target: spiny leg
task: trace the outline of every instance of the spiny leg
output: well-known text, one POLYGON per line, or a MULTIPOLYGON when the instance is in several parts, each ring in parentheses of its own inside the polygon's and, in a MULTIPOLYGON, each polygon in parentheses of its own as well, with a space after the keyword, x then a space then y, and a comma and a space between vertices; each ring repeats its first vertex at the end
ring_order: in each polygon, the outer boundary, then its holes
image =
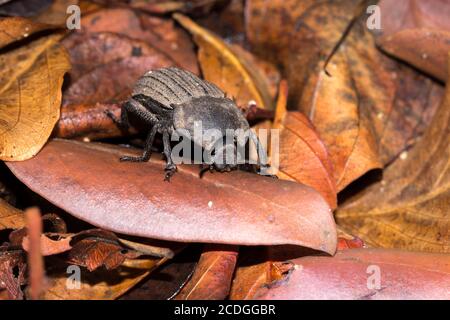
POLYGON ((144 147, 144 151, 142 155, 142 156, 135 157, 131 156, 122 156, 119 161, 138 162, 147 162, 150 158, 152 151, 152 147, 154 140, 156 134, 161 125, 157 124, 152 127, 152 128, 147 137, 144 147))
POLYGON ((164 180, 169 181, 173 174, 177 171, 177 167, 176 166, 173 162, 171 155, 171 151, 170 138, 169 131, 168 129, 164 129, 163 134, 163 138, 164 152, 166 159, 167 163, 165 169, 166 172, 164 180))

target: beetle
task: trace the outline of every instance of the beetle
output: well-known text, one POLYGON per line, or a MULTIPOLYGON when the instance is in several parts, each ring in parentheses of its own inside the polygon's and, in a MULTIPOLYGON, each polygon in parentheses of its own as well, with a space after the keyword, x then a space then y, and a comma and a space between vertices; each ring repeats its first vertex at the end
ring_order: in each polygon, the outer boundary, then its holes
MULTIPOLYGON (((120 161, 142 162, 150 160, 152 146, 156 133, 162 133, 164 152, 166 159, 165 180, 169 180, 177 169, 171 155, 170 135, 176 130, 184 129, 193 138, 195 127, 198 123, 202 123, 202 134, 211 129, 217 129, 225 137, 227 129, 235 130, 240 129, 248 132, 250 140, 256 145, 258 152, 258 161, 261 168, 268 168, 266 154, 257 136, 250 128, 249 124, 243 114, 234 101, 228 98, 225 93, 212 83, 201 79, 191 72, 174 67, 170 67, 148 71, 135 84, 131 98, 121 106, 121 116, 118 120, 112 113, 108 112, 108 116, 117 124, 120 129, 125 130, 129 129, 128 113, 132 113, 151 127, 145 142, 143 154, 137 157, 133 156, 120 156, 120 161)), ((231 140, 214 150, 209 168, 211 170, 215 169, 221 172, 237 168, 235 140, 231 140)), ((211 148, 211 144, 204 141, 193 141, 205 149, 211 148)))

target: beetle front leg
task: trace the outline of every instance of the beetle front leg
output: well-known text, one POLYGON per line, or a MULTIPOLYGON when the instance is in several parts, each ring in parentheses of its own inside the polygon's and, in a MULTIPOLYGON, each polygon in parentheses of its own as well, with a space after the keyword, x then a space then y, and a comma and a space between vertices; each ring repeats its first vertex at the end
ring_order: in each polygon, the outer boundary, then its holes
POLYGON ((161 125, 155 124, 149 133, 146 140, 144 147, 144 151, 142 155, 142 156, 137 157, 129 156, 122 156, 119 161, 125 162, 123 161, 134 162, 145 162, 149 161, 151 154, 152 150, 151 150, 153 145, 154 139, 157 132, 161 125))
POLYGON ((166 172, 164 181, 170 181, 170 179, 177 170, 177 166, 174 163, 171 156, 171 151, 172 153, 170 142, 170 138, 169 131, 168 129, 164 129, 163 134, 163 138, 164 152, 167 162, 165 169, 166 172))

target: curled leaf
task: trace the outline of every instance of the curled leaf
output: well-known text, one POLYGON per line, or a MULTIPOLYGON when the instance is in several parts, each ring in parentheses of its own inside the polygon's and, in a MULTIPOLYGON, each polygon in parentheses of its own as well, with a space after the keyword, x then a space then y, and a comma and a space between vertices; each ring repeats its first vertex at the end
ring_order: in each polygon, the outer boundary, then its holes
POLYGON ((276 175, 283 179, 291 180, 299 182, 309 186, 319 191, 333 210, 337 205, 336 188, 334 179, 332 166, 325 146, 313 126, 307 118, 299 112, 293 111, 288 112, 286 108, 287 96, 287 90, 286 83, 282 82, 279 95, 273 129, 280 129, 279 146, 279 171, 276 175))
POLYGON ((235 267, 238 253, 238 248, 231 246, 223 246, 211 245, 206 248, 202 254, 192 277, 177 296, 176 300, 223 300, 228 296, 235 267))

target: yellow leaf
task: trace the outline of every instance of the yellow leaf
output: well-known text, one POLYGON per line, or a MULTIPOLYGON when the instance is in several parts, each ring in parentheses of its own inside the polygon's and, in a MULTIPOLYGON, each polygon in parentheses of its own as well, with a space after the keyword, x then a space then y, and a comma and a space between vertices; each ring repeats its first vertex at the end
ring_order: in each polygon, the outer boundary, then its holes
MULTIPOLYGON (((16 50, 22 50, 28 54, 26 59, 36 60, 28 69, 29 60, 10 72, 15 76, 10 83, 0 81, 2 85, 0 99, 0 159, 14 161, 30 159, 42 148, 50 135, 60 115, 61 89, 64 74, 70 67, 70 61, 65 49, 57 44, 50 46, 58 36, 53 36, 38 41, 35 48, 35 52, 28 47, 22 47, 16 50), (43 50, 41 54, 36 57, 36 52, 43 50)), ((20 54, 20 52, 9 52, 5 55, 20 54)), ((0 67, 8 69, 11 65, 2 65, 0 67)), ((7 61, 13 58, 7 57, 7 61)))

